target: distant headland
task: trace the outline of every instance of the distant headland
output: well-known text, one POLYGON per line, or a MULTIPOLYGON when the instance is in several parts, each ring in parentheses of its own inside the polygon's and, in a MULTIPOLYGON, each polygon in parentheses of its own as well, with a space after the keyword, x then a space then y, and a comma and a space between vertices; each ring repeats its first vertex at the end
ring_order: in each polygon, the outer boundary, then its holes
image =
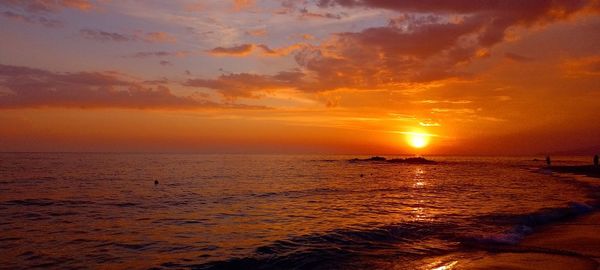
POLYGON ((397 158, 393 159, 388 159, 384 157, 378 156, 374 156, 369 158, 364 159, 354 158, 355 159, 350 159, 349 162, 375 162, 396 163, 417 164, 436 164, 437 162, 435 161, 426 159, 422 157, 397 158))

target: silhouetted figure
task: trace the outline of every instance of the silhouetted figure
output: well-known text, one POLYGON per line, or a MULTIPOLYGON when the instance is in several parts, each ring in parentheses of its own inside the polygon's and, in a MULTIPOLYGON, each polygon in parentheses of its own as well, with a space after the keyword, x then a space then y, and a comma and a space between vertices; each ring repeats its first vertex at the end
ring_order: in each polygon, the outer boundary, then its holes
POLYGON ((551 161, 550 156, 546 156, 546 162, 548 166, 551 166, 551 161))
POLYGON ((159 183, 158 180, 155 180, 154 183, 156 185, 160 184, 159 183))
POLYGON ((597 167, 599 166, 599 156, 597 154, 594 156, 593 163, 594 161, 594 166, 597 167))

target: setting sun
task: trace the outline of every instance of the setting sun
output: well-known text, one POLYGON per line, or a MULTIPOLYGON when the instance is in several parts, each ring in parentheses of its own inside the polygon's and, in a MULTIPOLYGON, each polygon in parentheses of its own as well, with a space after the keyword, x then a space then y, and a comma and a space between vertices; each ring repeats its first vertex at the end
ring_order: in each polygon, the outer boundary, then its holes
POLYGON ((417 148, 423 148, 429 144, 429 136, 428 134, 418 133, 407 133, 406 136, 408 144, 412 147, 417 148))

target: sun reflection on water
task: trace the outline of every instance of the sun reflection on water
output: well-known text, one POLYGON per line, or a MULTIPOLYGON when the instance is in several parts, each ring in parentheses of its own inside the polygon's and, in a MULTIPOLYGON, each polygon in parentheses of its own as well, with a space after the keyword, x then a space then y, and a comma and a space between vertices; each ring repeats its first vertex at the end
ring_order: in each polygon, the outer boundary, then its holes
MULTIPOLYGON (((455 260, 444 264, 440 266, 436 266, 432 268, 429 269, 433 270, 447 270, 454 269, 454 268, 458 263, 459 262, 455 260)), ((439 261, 431 264, 430 265, 430 266, 435 264, 437 265, 443 262, 439 261)))
POLYGON ((414 182, 413 187, 416 188, 422 187, 426 184, 424 180, 424 172, 422 168, 417 168, 415 171, 414 182))
MULTIPOLYGON (((413 207, 411 210, 412 216, 413 221, 423 221, 429 219, 429 214, 426 208, 420 206, 426 205, 426 201, 420 198, 419 194, 414 194, 416 202, 417 207, 413 207)), ((414 174, 413 183, 412 187, 416 189, 422 188, 426 186, 425 175, 425 171, 421 167, 415 168, 414 174)), ((418 190, 413 192, 419 192, 418 190)))

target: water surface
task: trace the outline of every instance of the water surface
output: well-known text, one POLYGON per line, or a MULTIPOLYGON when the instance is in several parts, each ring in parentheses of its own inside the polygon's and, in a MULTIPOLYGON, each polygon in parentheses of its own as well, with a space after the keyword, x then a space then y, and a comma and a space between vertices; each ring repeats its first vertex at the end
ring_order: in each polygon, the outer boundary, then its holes
MULTIPOLYGON (((0 232, 1 266, 9 268, 43 267, 54 268, 199 268, 203 269, 252 268, 346 269, 376 267, 390 261, 404 268, 419 268, 424 258, 471 248, 473 243, 515 243, 538 226, 592 210, 597 195, 595 187, 536 169, 544 164, 529 158, 504 158, 432 157, 438 164, 393 164, 378 162, 352 163, 347 161, 354 156, 110 154, 57 153, 0 153, 0 232)), ((585 161, 578 158, 564 158, 553 162, 565 164, 579 164, 585 161)))

